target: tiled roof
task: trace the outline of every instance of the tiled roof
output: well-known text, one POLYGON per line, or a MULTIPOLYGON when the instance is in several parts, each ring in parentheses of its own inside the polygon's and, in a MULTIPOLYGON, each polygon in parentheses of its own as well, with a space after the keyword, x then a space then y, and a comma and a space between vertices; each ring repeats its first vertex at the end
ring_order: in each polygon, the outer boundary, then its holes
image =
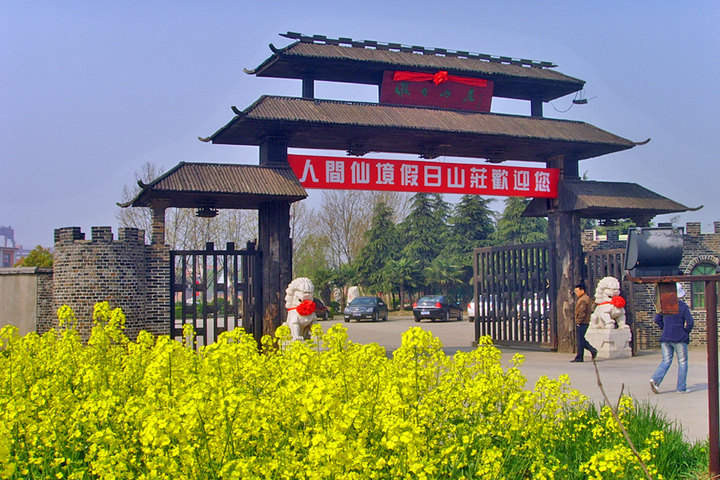
POLYGON ((268 135, 283 135, 290 147, 418 154, 428 158, 441 155, 499 160, 521 160, 545 162, 548 158, 563 154, 579 160, 631 148, 635 143, 583 122, 533 117, 419 107, 267 96, 263 97, 242 112, 234 109, 238 116, 206 140, 219 144, 257 145, 268 135))
MULTIPOLYGON (((566 181, 563 184, 559 193, 560 211, 578 211, 583 218, 610 219, 641 217, 652 217, 656 215, 688 211, 693 209, 665 197, 635 183, 591 181, 566 181)), ((548 216, 548 202, 544 199, 533 199, 528 206, 524 214, 526 216, 548 216)))
POLYGON ((155 203, 162 203, 170 207, 189 208, 209 207, 216 208, 256 208, 260 203, 275 200, 281 200, 293 202, 307 197, 307 193, 293 172, 289 167, 284 168, 231 164, 189 163, 182 162, 147 185, 140 183, 142 189, 135 199, 120 206, 150 207, 155 203))
POLYGON ((274 53, 259 66, 246 72, 264 77, 301 78, 310 75, 316 80, 380 85, 385 70, 409 70, 435 73, 439 70, 445 70, 452 74, 483 78, 494 80, 494 96, 520 99, 549 101, 582 90, 584 81, 563 74, 549 67, 556 67, 552 63, 440 49, 428 49, 423 47, 367 41, 354 41, 350 39, 333 40, 320 36, 307 37, 300 34, 289 34, 283 36, 300 40, 280 49, 270 46, 274 53))

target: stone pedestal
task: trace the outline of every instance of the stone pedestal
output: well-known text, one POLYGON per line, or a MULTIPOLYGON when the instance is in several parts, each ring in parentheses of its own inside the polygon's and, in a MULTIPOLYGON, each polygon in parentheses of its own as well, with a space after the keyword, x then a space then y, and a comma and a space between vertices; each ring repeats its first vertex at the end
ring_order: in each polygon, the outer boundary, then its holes
POLYGON ((598 350, 598 357, 610 359, 617 358, 628 358, 632 356, 632 351, 629 344, 631 337, 631 331, 629 326, 625 326, 617 329, 605 329, 591 328, 587 330, 585 337, 590 344, 598 350))

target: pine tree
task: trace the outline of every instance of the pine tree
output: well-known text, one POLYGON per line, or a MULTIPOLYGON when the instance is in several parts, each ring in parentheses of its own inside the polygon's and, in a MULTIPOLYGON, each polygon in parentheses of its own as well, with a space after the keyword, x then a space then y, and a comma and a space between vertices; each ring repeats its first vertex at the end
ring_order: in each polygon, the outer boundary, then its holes
POLYGON ((380 201, 375 206, 371 223, 371 227, 365 234, 366 243, 360 252, 356 262, 358 274, 364 284, 376 290, 382 290, 385 286, 385 280, 383 274, 383 269, 388 262, 398 257, 396 227, 392 220, 393 212, 385 202, 380 201))
POLYGON ((447 205, 442 200, 441 196, 422 193, 417 193, 413 198, 411 211, 402 224, 402 228, 406 241, 402 254, 412 261, 416 260, 420 262, 419 268, 422 269, 434 259, 441 252, 447 233, 447 205))
POLYGON ((522 215, 529 201, 521 197, 509 197, 505 199, 505 207, 498 221, 494 239, 494 244, 520 244, 547 241, 547 220, 543 218, 523 217, 522 215))
POLYGON ((495 214, 488 206, 492 200, 475 195, 464 195, 455 206, 450 222, 450 236, 439 258, 440 264, 445 264, 461 270, 460 277, 460 297, 470 297, 472 289, 470 283, 473 271, 472 263, 473 249, 491 245, 491 239, 495 229, 493 218, 495 214))

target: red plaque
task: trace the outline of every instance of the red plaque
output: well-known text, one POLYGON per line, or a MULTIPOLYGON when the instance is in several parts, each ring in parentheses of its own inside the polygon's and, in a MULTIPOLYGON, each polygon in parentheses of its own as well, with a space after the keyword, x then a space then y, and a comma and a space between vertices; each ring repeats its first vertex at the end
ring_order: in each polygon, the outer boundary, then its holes
POLYGON ((482 164, 465 164, 422 161, 388 160, 364 158, 352 158, 300 155, 290 154, 288 158, 291 167, 303 186, 307 188, 358 190, 375 190, 488 195, 557 198, 559 170, 552 168, 536 168, 505 166, 482 164))
POLYGON ((385 71, 380 93, 380 103, 420 106, 430 106, 450 109, 489 112, 493 93, 493 81, 484 79, 451 75, 444 71, 440 71, 433 74, 417 72, 385 71))

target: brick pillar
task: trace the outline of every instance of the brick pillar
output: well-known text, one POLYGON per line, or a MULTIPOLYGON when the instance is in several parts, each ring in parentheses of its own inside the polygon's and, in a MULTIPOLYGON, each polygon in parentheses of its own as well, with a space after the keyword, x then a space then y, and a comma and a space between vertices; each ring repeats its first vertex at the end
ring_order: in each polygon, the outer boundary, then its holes
POLYGON ((701 223, 699 222, 687 222, 686 225, 686 233, 688 236, 692 236, 696 237, 700 235, 701 233, 701 223))
POLYGON ((161 245, 165 245, 165 214, 166 206, 153 206, 151 209, 152 218, 151 231, 151 244, 154 245, 156 244, 161 245))

